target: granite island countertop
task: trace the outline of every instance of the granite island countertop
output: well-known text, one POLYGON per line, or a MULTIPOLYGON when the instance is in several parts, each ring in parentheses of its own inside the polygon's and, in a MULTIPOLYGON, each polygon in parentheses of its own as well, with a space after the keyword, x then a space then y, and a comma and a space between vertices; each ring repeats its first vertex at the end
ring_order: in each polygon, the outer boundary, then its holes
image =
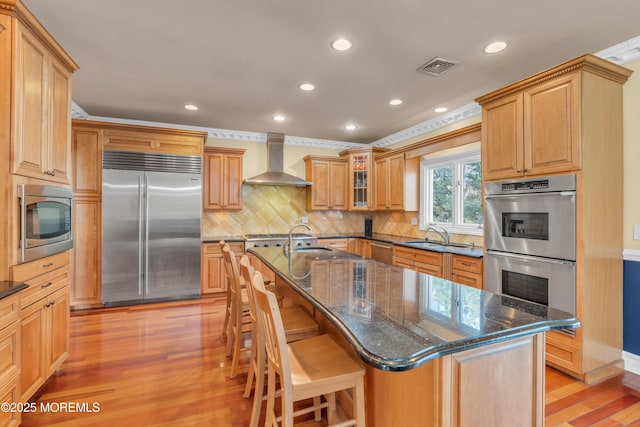
POLYGON ((403 371, 412 369, 441 356, 548 330, 578 327, 580 323, 572 314, 537 304, 485 291, 341 251, 314 250, 294 252, 288 256, 281 248, 269 247, 249 250, 271 268, 277 275, 334 324, 351 344, 365 362, 378 369, 390 371, 403 371))

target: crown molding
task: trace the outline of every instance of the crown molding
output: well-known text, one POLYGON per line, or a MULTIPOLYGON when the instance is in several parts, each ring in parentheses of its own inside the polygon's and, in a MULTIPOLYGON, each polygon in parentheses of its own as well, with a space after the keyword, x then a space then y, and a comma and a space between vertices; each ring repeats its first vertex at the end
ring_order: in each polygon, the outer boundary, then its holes
POLYGON ((632 62, 636 60, 640 60, 640 36, 636 37, 595 53, 595 55, 601 58, 617 64, 622 65, 632 62))
POLYGON ((71 115, 72 119, 90 120, 89 119, 89 114, 81 107, 73 101, 72 100, 71 107, 71 115))
MULTIPOLYGON (((72 118, 75 119, 98 121, 110 123, 135 125, 165 128, 173 128, 198 131, 207 132, 209 138, 250 142, 263 143, 267 143, 267 133, 222 129, 178 124, 118 118, 90 115, 77 104, 72 101, 72 118)), ((318 148, 343 149, 349 149, 363 146, 362 144, 352 143, 341 141, 327 140, 285 135, 285 144, 318 148)))
POLYGON ((414 137, 419 136, 446 126, 477 116, 481 115, 482 110, 478 103, 473 102, 447 113, 425 121, 411 127, 375 141, 370 144, 375 147, 385 148, 390 145, 402 142, 414 137))

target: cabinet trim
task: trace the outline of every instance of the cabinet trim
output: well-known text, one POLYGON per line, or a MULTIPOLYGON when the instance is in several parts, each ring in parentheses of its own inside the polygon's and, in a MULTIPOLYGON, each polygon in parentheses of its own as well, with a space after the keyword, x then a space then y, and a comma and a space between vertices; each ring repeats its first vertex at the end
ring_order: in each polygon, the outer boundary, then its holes
POLYGON ((475 101, 482 105, 495 99, 524 90, 530 87, 558 77, 562 75, 581 70, 592 73, 622 84, 626 82, 632 71, 626 68, 610 62, 590 54, 587 54, 546 70, 485 95, 475 99, 475 101))

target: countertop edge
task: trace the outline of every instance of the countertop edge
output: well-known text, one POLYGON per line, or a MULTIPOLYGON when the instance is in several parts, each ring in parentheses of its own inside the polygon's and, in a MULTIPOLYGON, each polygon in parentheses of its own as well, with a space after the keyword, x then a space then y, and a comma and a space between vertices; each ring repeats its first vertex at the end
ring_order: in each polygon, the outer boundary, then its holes
POLYGON ((270 268, 281 279, 294 289, 297 293, 325 316, 342 334, 353 347, 363 361, 377 369, 385 371, 405 371, 417 368, 434 359, 447 355, 475 348, 502 342, 516 338, 557 329, 580 327, 580 321, 577 319, 540 321, 529 325, 487 335, 481 339, 475 339, 467 341, 457 341, 438 347, 430 348, 402 360, 393 360, 383 359, 367 350, 342 322, 321 304, 316 301, 306 292, 300 290, 298 286, 281 273, 266 259, 257 252, 251 249, 247 250, 257 257, 270 268))

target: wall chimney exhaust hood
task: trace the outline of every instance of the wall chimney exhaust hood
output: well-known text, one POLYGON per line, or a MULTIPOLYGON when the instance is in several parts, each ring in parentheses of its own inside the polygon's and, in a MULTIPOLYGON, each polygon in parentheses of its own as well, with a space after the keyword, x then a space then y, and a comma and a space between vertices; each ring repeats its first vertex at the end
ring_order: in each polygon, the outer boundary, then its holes
POLYGON ((268 168, 266 172, 244 180, 244 184, 259 185, 278 185, 303 186, 312 185, 312 183, 303 179, 297 177, 293 175, 283 172, 283 158, 284 134, 274 133, 267 133, 267 160, 268 168))

